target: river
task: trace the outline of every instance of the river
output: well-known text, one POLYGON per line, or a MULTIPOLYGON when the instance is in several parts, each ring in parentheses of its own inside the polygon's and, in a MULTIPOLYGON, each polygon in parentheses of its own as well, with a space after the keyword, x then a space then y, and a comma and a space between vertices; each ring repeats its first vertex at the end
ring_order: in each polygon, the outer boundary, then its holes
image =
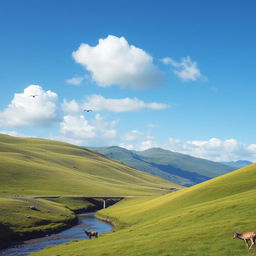
MULTIPOLYGON (((100 234, 109 232, 112 230, 112 226, 107 223, 97 219, 93 213, 86 213, 84 214, 78 214, 79 220, 78 224, 69 229, 56 234, 53 234, 49 236, 28 240, 14 247, 8 248, 0 251, 0 256, 25 256, 48 247, 75 240, 81 240, 88 239, 83 230, 84 229, 91 231, 96 231, 100 234)), ((91 238, 94 239, 96 238, 91 238)))

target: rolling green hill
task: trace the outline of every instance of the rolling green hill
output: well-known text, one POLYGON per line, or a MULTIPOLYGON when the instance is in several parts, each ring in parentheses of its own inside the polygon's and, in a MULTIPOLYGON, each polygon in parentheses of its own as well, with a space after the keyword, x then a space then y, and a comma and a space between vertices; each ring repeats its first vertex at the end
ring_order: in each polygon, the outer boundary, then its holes
POLYGON ((77 219, 76 215, 72 211, 68 209, 63 205, 57 203, 42 199, 22 198, 0 198, 0 248, 8 246, 11 243, 18 240, 24 240, 53 233, 64 229, 70 227, 76 223, 77 223, 77 219))
POLYGON ((203 159, 197 158, 187 155, 166 150, 159 148, 154 148, 143 151, 132 151, 119 147, 113 146, 115 147, 108 147, 90 148, 110 158, 118 160, 127 164, 135 168, 152 174, 181 185, 184 186, 190 186, 207 180, 227 173, 236 169, 237 168, 233 167, 219 163, 203 159))
POLYGON ((144 195, 161 194, 166 193, 166 188, 175 187, 179 187, 160 178, 134 169, 97 153, 83 148, 66 143, 42 139, 30 138, 19 138, 0 134, 0 196, 19 195, 39 196, 40 195, 80 195, 103 196, 117 195, 121 196, 130 195, 144 195))
POLYGON ((115 205, 99 212, 99 216, 113 220, 117 225, 116 232, 102 235, 97 239, 70 243, 59 246, 46 249, 32 255, 39 256, 59 255, 64 256, 80 256, 84 255, 103 256, 194 256, 233 256, 256 255, 256 250, 252 251, 248 254, 243 241, 232 239, 233 232, 256 231, 255 213, 256 211, 256 163, 247 167, 225 175, 177 192, 156 197, 143 197, 131 199, 126 199, 115 205))

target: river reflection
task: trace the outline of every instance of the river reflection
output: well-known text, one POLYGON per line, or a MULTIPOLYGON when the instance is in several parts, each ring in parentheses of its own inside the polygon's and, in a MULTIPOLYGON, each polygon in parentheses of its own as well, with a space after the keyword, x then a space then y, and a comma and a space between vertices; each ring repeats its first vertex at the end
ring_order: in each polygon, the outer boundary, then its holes
POLYGON ((105 222, 99 220, 95 217, 94 213, 88 213, 84 214, 78 214, 79 220, 79 224, 71 228, 61 232, 57 234, 53 234, 46 237, 33 239, 25 241, 21 244, 15 247, 6 249, 0 251, 0 256, 25 256, 37 251, 41 250, 49 246, 52 246, 71 241, 76 240, 83 240, 88 238, 83 231, 83 229, 91 230, 96 231, 100 234, 109 232, 112 230, 112 226, 105 222))

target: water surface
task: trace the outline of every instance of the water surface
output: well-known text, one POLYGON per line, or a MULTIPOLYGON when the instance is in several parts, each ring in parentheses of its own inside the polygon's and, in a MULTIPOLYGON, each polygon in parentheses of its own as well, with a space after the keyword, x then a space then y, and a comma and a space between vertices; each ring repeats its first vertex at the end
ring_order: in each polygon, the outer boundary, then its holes
MULTIPOLYGON (((79 220, 78 225, 76 225, 71 228, 56 234, 52 234, 52 235, 40 238, 33 239, 25 241, 21 244, 14 247, 5 249, 0 251, 0 256, 25 256, 48 247, 75 240, 81 240, 88 239, 83 230, 84 229, 91 231, 96 231, 100 234, 109 232, 113 229, 111 225, 96 218, 95 217, 94 213, 88 213, 84 214, 78 214, 79 220)), ((91 238, 94 239, 96 238, 91 238)))

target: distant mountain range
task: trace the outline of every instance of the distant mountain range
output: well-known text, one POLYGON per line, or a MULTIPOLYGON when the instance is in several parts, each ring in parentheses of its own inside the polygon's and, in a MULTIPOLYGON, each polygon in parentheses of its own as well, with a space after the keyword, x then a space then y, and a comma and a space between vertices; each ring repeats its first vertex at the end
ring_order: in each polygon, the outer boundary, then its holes
POLYGON ((236 169, 242 168, 249 165, 253 164, 253 162, 245 160, 237 160, 239 161, 224 162, 220 162, 223 164, 233 167, 238 168, 236 169))
POLYGON ((153 148, 143 151, 133 151, 123 148, 115 146, 110 147, 91 147, 90 149, 94 150, 108 157, 122 162, 137 169, 163 178, 167 180, 183 186, 190 186, 227 173, 239 168, 233 166, 194 157, 187 155, 166 150, 159 148, 153 148))

